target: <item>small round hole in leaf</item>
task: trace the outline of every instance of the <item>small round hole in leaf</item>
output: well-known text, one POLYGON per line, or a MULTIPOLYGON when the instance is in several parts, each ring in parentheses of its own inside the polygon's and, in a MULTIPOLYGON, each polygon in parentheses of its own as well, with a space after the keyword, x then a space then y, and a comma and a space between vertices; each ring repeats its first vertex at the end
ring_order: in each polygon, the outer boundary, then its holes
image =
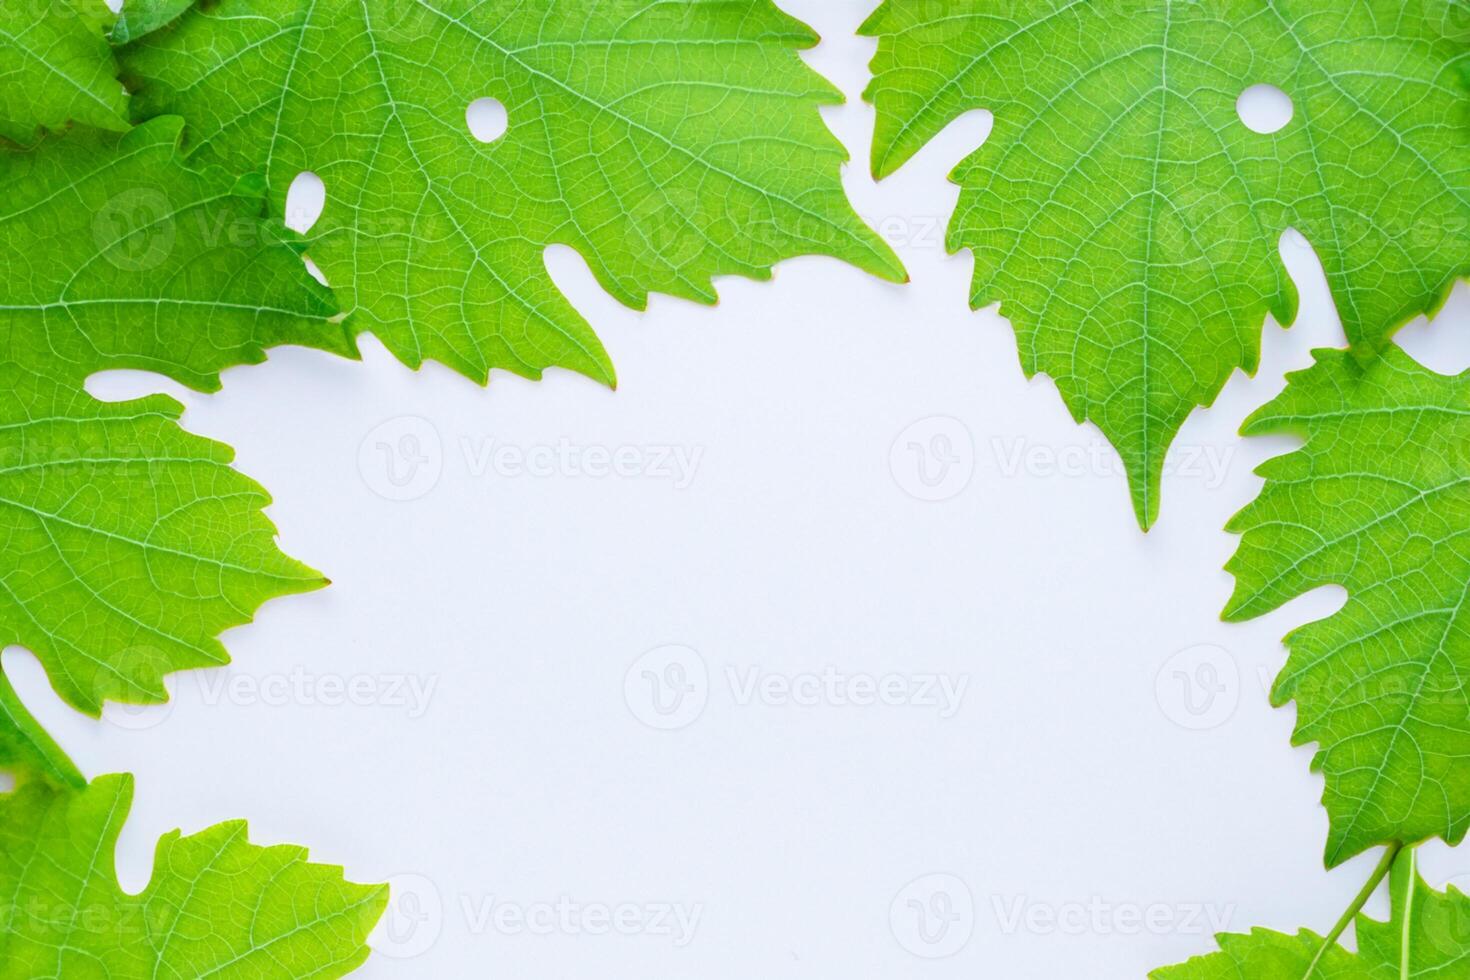
POLYGON ((296 175, 288 189, 285 210, 285 223, 290 229, 299 233, 305 233, 315 224, 324 209, 325 201, 325 189, 323 181, 314 173, 309 171, 302 171, 296 175))
POLYGON ((466 121, 469 129, 474 138, 483 143, 489 143, 501 137, 506 131, 508 124, 507 110, 499 100, 491 97, 484 97, 471 102, 466 111, 466 121))
POLYGON ((1271 84, 1255 84, 1246 89, 1237 100, 1236 107, 1241 121, 1250 129, 1258 134, 1268 135, 1279 131, 1291 121, 1295 110, 1292 101, 1284 91, 1271 84))

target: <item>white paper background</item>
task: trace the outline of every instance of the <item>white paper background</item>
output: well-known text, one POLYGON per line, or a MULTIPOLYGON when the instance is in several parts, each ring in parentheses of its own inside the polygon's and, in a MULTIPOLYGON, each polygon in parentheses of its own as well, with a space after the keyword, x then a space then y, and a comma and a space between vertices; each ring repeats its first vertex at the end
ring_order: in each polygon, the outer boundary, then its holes
MULTIPOLYGON (((234 666, 172 679, 173 704, 90 721, 60 706, 30 653, 10 649, 3 662, 25 699, 88 773, 135 771, 139 792, 117 859, 126 886, 143 886, 159 834, 247 816, 256 843, 301 842, 360 882, 395 878, 395 903, 364 977, 829 978, 1128 978, 1208 948, 1214 927, 1329 928, 1367 875, 1372 856, 1326 875, 1320 861, 1326 826, 1308 750, 1288 747, 1293 709, 1270 710, 1264 694, 1288 628, 1336 609, 1342 592, 1324 589, 1252 624, 1222 625, 1233 539, 1220 528, 1259 488, 1251 469, 1290 442, 1236 437, 1237 426, 1319 347, 1344 343, 1315 256, 1288 237, 1282 252, 1302 292, 1302 316, 1289 332, 1268 323, 1258 377, 1235 376, 1215 406, 1184 427, 1156 529, 1139 534, 1114 457, 1094 430, 1073 425, 1050 382, 1023 380, 1010 328, 991 311, 968 311, 969 255, 945 256, 942 230, 958 192, 943 177, 989 128, 983 112, 964 118, 882 186, 866 176, 873 111, 859 100, 873 43, 853 36, 870 3, 783 0, 826 38, 808 60, 850 96, 825 117, 857 161, 843 175, 857 208, 895 242, 914 282, 886 285, 829 259, 789 261, 769 284, 723 280, 716 309, 656 296, 645 315, 617 306, 569 249, 548 252, 550 271, 604 338, 620 373, 617 393, 561 371, 536 384, 498 374, 484 390, 435 365, 411 373, 365 337, 362 364, 293 349, 225 375, 224 392, 205 397, 137 372, 97 377, 91 390, 111 399, 164 389, 187 403, 186 427, 237 447, 239 467, 269 487, 284 549, 333 577, 330 590, 268 604, 255 624, 227 635, 234 666), (952 715, 937 706, 836 703, 869 683, 920 701, 938 677, 965 688, 952 715), (671 717, 657 714, 647 686, 677 659, 694 691, 671 717), (820 682, 824 671, 842 678, 799 705, 742 685, 820 682), (937 490, 922 483, 912 443, 956 457, 937 490), (665 451, 698 461, 688 485, 658 472, 665 451), (602 451, 637 475, 578 475, 602 451), (518 450, 550 466, 537 476, 506 464, 518 450)), ((1470 296, 1462 286, 1438 321, 1400 334, 1413 354, 1443 372, 1470 365, 1470 296)), ((1423 865, 1434 884, 1470 870, 1470 856, 1426 846, 1423 865)))

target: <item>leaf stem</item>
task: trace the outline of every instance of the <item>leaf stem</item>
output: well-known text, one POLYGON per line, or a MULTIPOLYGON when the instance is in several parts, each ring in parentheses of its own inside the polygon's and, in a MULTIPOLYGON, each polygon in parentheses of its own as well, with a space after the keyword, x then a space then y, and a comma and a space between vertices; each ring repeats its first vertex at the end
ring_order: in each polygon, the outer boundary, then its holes
POLYGON ((1303 976, 1303 980, 1310 980, 1314 973, 1318 964, 1326 953, 1335 943, 1367 902, 1389 871, 1404 845, 1396 841, 1388 845, 1381 859, 1368 880, 1336 923, 1318 950, 1303 976))

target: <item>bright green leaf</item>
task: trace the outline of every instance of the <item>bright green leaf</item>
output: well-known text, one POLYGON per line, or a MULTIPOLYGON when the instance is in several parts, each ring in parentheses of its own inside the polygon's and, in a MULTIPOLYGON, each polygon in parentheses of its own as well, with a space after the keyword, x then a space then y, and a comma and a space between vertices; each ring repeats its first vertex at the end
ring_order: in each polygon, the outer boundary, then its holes
POLYGON ((350 356, 356 351, 343 326, 329 321, 338 309, 330 291, 311 280, 284 228, 263 221, 263 192, 258 179, 239 180, 219 169, 190 170, 178 157, 181 120, 162 117, 121 136, 86 130, 50 137, 33 152, 0 149, 0 269, 0 341, 8 358, 78 383, 97 370, 123 367, 159 371, 195 388, 214 390, 223 367, 262 361, 267 347, 283 344, 309 345, 350 356))
POLYGON ((106 698, 142 703, 164 700, 163 675, 177 669, 226 663, 218 633, 248 620, 265 599, 322 586, 322 576, 279 553, 273 527, 260 511, 270 500, 262 488, 229 467, 231 450, 180 429, 178 403, 161 396, 123 403, 100 403, 82 390, 84 378, 102 368, 131 367, 157 370, 198 388, 216 388, 222 367, 261 360, 268 345, 302 342, 349 355, 354 350, 343 326, 326 319, 337 310, 329 292, 310 280, 296 247, 262 219, 262 188, 215 171, 194 172, 181 165, 176 152, 180 121, 162 118, 120 137, 82 130, 46 139, 34 153, 0 152, 0 312, 0 535, 0 644, 21 643, 36 653, 65 701, 95 715, 106 698))
POLYGON ((322 587, 321 575, 286 557, 276 548, 274 527, 260 511, 270 500, 263 489, 228 465, 234 453, 226 446, 189 434, 176 424, 182 407, 163 395, 122 403, 104 403, 41 372, 0 363, 0 538, 7 544, 0 570, 0 644, 22 643, 39 657, 59 694, 72 705, 95 715, 106 698, 139 704, 167 700, 161 677, 170 671, 228 663, 228 656, 216 637, 224 629, 247 621, 266 598, 322 587))
POLYGON ((995 126, 985 145, 953 171, 962 193, 947 236, 950 249, 970 248, 975 256, 972 305, 1001 301, 1016 330, 1024 370, 1051 375, 1076 419, 1095 422, 1127 466, 1137 518, 1146 529, 1157 516, 1161 473, 1169 445, 1194 406, 1210 404, 1235 369, 1256 370, 1263 316, 1294 320, 1298 299, 1276 252, 1280 234, 1294 226, 1316 246, 1351 342, 1373 351, 1410 317, 1438 307, 1454 278, 1470 272, 1470 95, 1466 89, 1467 26, 1455 0, 1279 0, 1275 3, 1047 0, 1000 4, 987 0, 887 0, 862 29, 880 40, 867 95, 878 111, 871 165, 879 177, 891 173, 965 110, 993 109, 995 126), (1237 97, 1260 82, 1280 87, 1294 102, 1293 120, 1271 136, 1252 132, 1237 115, 1237 97))
POLYGON ((1220 951, 1193 958, 1183 964, 1157 969, 1150 974, 1151 980, 1371 980, 1372 974, 1354 955, 1336 944, 1326 950, 1310 974, 1308 970, 1325 942, 1323 937, 1307 929, 1290 935, 1257 928, 1246 934, 1221 934, 1216 937, 1220 951))
POLYGON ((1272 691, 1275 704, 1297 701, 1296 744, 1319 743, 1313 765, 1325 774, 1324 802, 1332 822, 1325 857, 1330 867, 1381 841, 1413 842, 1436 835, 1457 843, 1470 825, 1470 686, 1470 378, 1446 377, 1430 372, 1392 345, 1367 367, 1346 351, 1318 351, 1314 367, 1291 375, 1286 391, 1246 420, 1245 434, 1288 433, 1306 437, 1303 448, 1265 462, 1257 472, 1267 480, 1260 494, 1227 527, 1243 537, 1228 567, 1237 580, 1225 617, 1237 621, 1261 615, 1314 588, 1332 583, 1348 590, 1347 603, 1338 613, 1294 631, 1285 639, 1291 654, 1272 691))
POLYGON ((1410 849, 1401 853, 1393 867, 1390 880, 1391 911, 1388 920, 1380 921, 1361 915, 1356 918, 1355 932, 1359 960, 1368 966, 1374 980, 1446 980, 1470 976, 1470 898, 1451 885, 1443 893, 1430 888, 1417 873, 1416 852, 1410 849))
POLYGON ((21 702, 7 676, 0 669, 0 769, 22 778, 36 775, 57 785, 79 788, 85 784, 85 779, 64 752, 36 721, 21 702))
POLYGON ((107 130, 122 131, 129 127, 127 97, 119 78, 119 68, 103 31, 112 18, 102 0, 8 0, 0 5, 0 136, 22 144, 31 142, 40 128, 56 130, 73 121, 107 130))
POLYGON ((802 63, 796 51, 815 44, 815 35, 766 0, 702 0, 652 4, 637 0, 564 0, 512 5, 466 0, 381 4, 339 0, 223 0, 124 50, 124 69, 137 81, 136 116, 175 112, 189 119, 188 143, 196 159, 268 174, 272 206, 281 214, 292 178, 310 169, 326 184, 326 208, 311 233, 311 255, 350 308, 355 328, 374 333, 409 366, 434 358, 481 382, 494 367, 536 378, 549 365, 570 368, 611 384, 614 372, 601 343, 547 276, 542 250, 555 242, 578 249, 604 287, 622 302, 641 308, 651 290, 713 303, 715 274, 768 277, 773 263, 804 253, 830 254, 895 281, 905 277, 896 256, 850 209, 838 177, 847 154, 821 121, 817 107, 841 101, 840 93, 802 63), (507 132, 488 144, 479 142, 466 124, 467 107, 484 97, 498 100, 508 112, 507 132))
POLYGON ((1443 893, 1430 888, 1417 874, 1413 850, 1406 850, 1395 863, 1390 877, 1390 918, 1381 922, 1364 915, 1356 916, 1356 955, 1336 944, 1324 949, 1324 938, 1306 929, 1291 936, 1259 928, 1246 935, 1217 935, 1220 951, 1150 973, 1152 980, 1458 980, 1470 975, 1470 899, 1451 886, 1443 893))
POLYGON ((366 936, 386 906, 387 888, 347 883, 338 867, 309 864, 305 849, 293 846, 260 847, 249 843, 244 822, 225 823, 186 837, 175 831, 159 840, 151 882, 135 897, 122 891, 113 868, 117 839, 131 803, 132 777, 107 775, 80 792, 59 792, 36 782, 0 797, 0 892, 6 896, 0 924, 0 980, 32 980, 43 976, 73 980, 155 980, 159 977, 226 980, 329 980, 349 973, 367 958, 366 936))

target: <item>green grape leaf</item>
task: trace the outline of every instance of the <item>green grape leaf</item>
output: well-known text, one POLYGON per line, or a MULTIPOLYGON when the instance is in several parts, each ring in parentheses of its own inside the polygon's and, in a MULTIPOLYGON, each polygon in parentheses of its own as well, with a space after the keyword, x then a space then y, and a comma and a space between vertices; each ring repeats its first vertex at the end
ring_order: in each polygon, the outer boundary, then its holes
POLYGON ((1193 958, 1179 965, 1157 969, 1150 974, 1151 980, 1371 980, 1373 975, 1357 957, 1337 944, 1323 949, 1325 938, 1308 930, 1302 930, 1294 936, 1258 928, 1247 934, 1220 934, 1216 936, 1220 951, 1193 958))
POLYGON ((1359 959, 1366 964, 1375 980, 1415 980, 1419 978, 1442 980, 1470 975, 1470 898, 1451 885, 1441 892, 1429 887, 1417 873, 1417 853, 1408 848, 1395 860, 1390 879, 1390 919, 1380 921, 1361 915, 1356 918, 1355 932, 1359 959))
POLYGON ((330 320, 339 310, 331 292, 308 277, 289 232, 264 220, 264 190, 258 177, 238 179, 215 167, 197 171, 185 166, 178 151, 182 120, 162 117, 120 136, 85 129, 47 138, 32 152, 0 149, 0 264, 7 272, 0 286, 0 356, 79 382, 104 368, 133 368, 160 372, 198 389, 215 390, 222 367, 263 361, 266 347, 297 343, 355 357, 355 346, 343 325, 330 320))
POLYGON ((260 487, 229 467, 232 451, 178 427, 181 405, 161 395, 118 404, 96 401, 81 388, 86 376, 102 368, 131 367, 159 371, 198 388, 216 388, 222 367, 262 360, 266 346, 290 342, 355 353, 329 292, 309 278, 296 245, 263 220, 260 181, 237 181, 218 170, 194 172, 178 158, 179 119, 159 119, 119 137, 87 129, 49 138, 32 153, 0 151, 0 262, 8 271, 0 289, 0 539, 0 642, 25 644, 41 661, 65 701, 95 716, 106 698, 144 704, 166 699, 162 678, 169 671, 228 662, 217 634, 248 619, 266 598, 321 587, 324 578, 278 551, 273 527, 260 511, 270 500, 260 487))
POLYGON ((1237 581, 1224 618, 1237 621, 1259 616, 1320 585, 1339 585, 1349 592, 1343 609, 1286 636, 1290 656, 1272 691, 1273 703, 1297 702, 1296 744, 1318 743, 1313 766, 1325 773, 1324 801, 1331 823, 1325 859, 1331 867, 1379 842, 1413 842, 1435 835, 1455 844, 1470 825, 1470 782, 1463 771, 1470 752, 1470 561, 1470 374, 1447 378, 1423 367, 1392 345, 1368 365, 1347 351, 1317 351, 1314 367, 1291 375, 1285 391, 1246 420, 1244 434, 1289 433, 1306 437, 1303 448, 1268 461, 1256 470, 1266 481, 1258 497, 1232 519, 1227 529, 1242 536, 1228 568, 1237 581))
POLYGON ((0 668, 0 769, 22 778, 37 776, 59 786, 83 787, 86 780, 65 753, 25 708, 4 672, 0 668))
POLYGON ((991 108, 995 125, 985 144, 951 173, 962 192, 948 232, 948 248, 975 254, 972 306, 1000 301, 1016 332, 1023 369, 1051 376, 1076 420, 1094 422, 1119 452, 1127 471, 1137 520, 1146 529, 1158 515, 1161 475, 1169 445, 1194 406, 1211 404, 1235 369, 1255 372, 1264 314, 1290 324, 1298 298, 1277 253, 1277 240, 1289 226, 1305 235, 1320 256, 1350 342, 1372 352, 1410 317, 1438 308, 1455 278, 1470 273, 1470 98, 1466 82, 1468 26, 1457 0, 1279 0, 1273 3, 1041 0, 1006 5, 980 0, 886 1, 861 29, 879 40, 867 97, 878 109, 871 167, 886 177, 965 110, 991 108), (1237 97, 1262 82, 1280 87, 1294 103, 1293 119, 1273 135, 1254 133, 1237 116, 1237 97))
POLYGON ((240 171, 263 167, 277 214, 297 173, 314 171, 326 185, 326 207, 310 234, 310 254, 348 306, 356 329, 372 332, 410 367, 433 358, 482 383, 494 367, 537 379, 548 366, 570 368, 611 385, 614 371, 602 344, 548 277, 542 251, 552 243, 579 250, 602 286, 623 303, 642 309, 651 290, 714 303, 713 275, 734 274, 767 279, 774 263, 800 254, 831 254, 893 281, 906 278, 896 255, 853 214, 838 178, 847 153, 822 122, 817 108, 842 101, 840 93, 803 63, 796 52, 817 42, 815 34, 765 0, 704 0, 652 4, 636 0, 561 0, 515 5, 471 0, 366 4, 345 0, 222 0, 123 50, 137 119, 170 112, 189 119, 187 141, 194 158, 240 171), (487 144, 467 126, 467 108, 484 98, 497 100, 507 112, 507 131, 487 144))
POLYGON ((194 0, 127 0, 110 33, 111 42, 118 45, 129 43, 169 24, 194 4, 194 0))
POLYGON ((0 136, 22 144, 31 142, 40 129, 57 130, 71 121, 119 132, 129 127, 128 98, 119 78, 119 67, 104 32, 112 17, 102 0, 10 0, 0 5, 0 136))
POLYGON ((186 837, 175 831, 159 840, 152 879, 138 896, 125 894, 115 876, 113 855, 132 800, 131 776, 103 776, 81 791, 60 791, 32 782, 0 798, 0 890, 6 897, 0 931, 0 980, 54 977, 70 980, 151 980, 161 977, 233 980, 328 980, 348 974, 367 959, 366 936, 386 905, 387 887, 346 883, 340 868, 308 863, 305 849, 293 846, 260 847, 249 843, 244 822, 225 823, 186 837))
POLYGON ((1152 980, 1399 980, 1450 980, 1470 975, 1470 899, 1452 886, 1442 893, 1430 888, 1417 873, 1413 850, 1405 850, 1394 863, 1390 880, 1390 917, 1382 922, 1360 914, 1354 919, 1358 952, 1354 954, 1306 929, 1292 936, 1259 928, 1246 935, 1224 933, 1216 937, 1221 951, 1151 972, 1152 980))
POLYGON ((250 619, 254 609, 268 598, 324 586, 323 576, 283 555, 275 545, 275 528, 260 511, 270 500, 263 489, 228 465, 234 453, 226 446, 192 435, 176 425, 182 406, 164 395, 106 404, 40 371, 0 363, 0 537, 7 543, 0 571, 0 644, 22 643, 42 661, 58 693, 73 706, 97 715, 105 698, 141 704, 167 700, 161 677, 170 671, 228 663, 218 633, 250 619))

